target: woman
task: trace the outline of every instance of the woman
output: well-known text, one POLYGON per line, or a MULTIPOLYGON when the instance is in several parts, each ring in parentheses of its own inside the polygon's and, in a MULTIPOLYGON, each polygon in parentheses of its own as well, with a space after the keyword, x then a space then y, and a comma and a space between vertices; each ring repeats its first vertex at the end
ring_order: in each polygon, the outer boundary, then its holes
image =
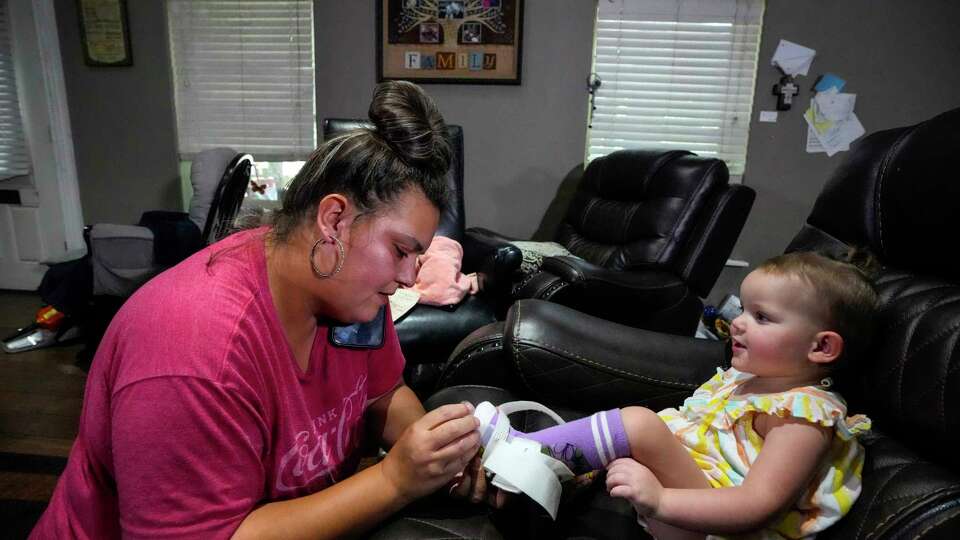
MULTIPOLYGON (((364 530, 416 499, 448 483, 468 464, 478 448, 477 422, 469 405, 449 405, 427 413, 401 379, 403 361, 393 324, 385 317, 382 343, 333 343, 332 327, 375 320, 397 287, 414 284, 416 256, 429 245, 447 194, 444 176, 451 160, 444 122, 432 101, 414 84, 393 81, 377 87, 368 113, 376 128, 343 135, 319 147, 293 181, 270 225, 232 235, 155 278, 129 299, 112 323, 97 353, 88 378, 78 437, 48 508, 32 534, 34 538, 94 537, 331 538, 364 530), (354 475, 364 429, 390 450, 382 461, 354 475)), ((454 491, 483 493, 482 474, 476 483, 460 482, 454 491)))

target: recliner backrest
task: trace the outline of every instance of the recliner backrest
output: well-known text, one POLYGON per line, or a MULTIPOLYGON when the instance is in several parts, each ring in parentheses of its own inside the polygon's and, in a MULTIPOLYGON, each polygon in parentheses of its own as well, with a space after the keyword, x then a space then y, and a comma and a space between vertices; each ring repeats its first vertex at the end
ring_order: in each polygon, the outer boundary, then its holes
POLYGON ((875 428, 895 437, 919 453, 957 471, 953 450, 960 445, 960 262, 951 248, 957 245, 954 220, 960 213, 960 179, 955 171, 956 156, 960 153, 960 108, 913 126, 877 132, 859 142, 823 188, 805 225, 786 250, 818 250, 836 254, 852 246, 868 247, 884 266, 875 282, 881 301, 877 333, 871 348, 846 375, 850 390, 845 394, 853 412, 864 412, 872 418, 875 428))
POLYGON ((597 265, 616 270, 636 270, 651 269, 668 271, 688 281, 690 287, 702 297, 708 294, 733 246, 753 201, 753 191, 745 188, 736 194, 743 217, 738 226, 728 226, 734 235, 718 250, 719 239, 709 247, 719 254, 710 260, 711 268, 702 270, 699 258, 710 251, 702 241, 711 235, 718 218, 714 213, 729 196, 729 174, 725 163, 720 159, 701 157, 684 150, 620 150, 594 160, 588 165, 563 221, 559 226, 555 239, 573 253, 597 265))
POLYGON ((191 162, 190 175, 192 194, 189 205, 189 217, 200 231, 204 230, 212 203, 219 184, 228 165, 237 154, 235 149, 224 147, 218 147, 201 151, 195 155, 191 162))
MULTIPOLYGON (((464 235, 465 223, 463 190, 464 172, 463 157, 464 153, 463 130, 459 125, 448 125, 448 138, 452 151, 452 161, 446 176, 447 184, 450 190, 450 198, 446 207, 442 213, 436 234, 452 238, 462 243, 464 235)), ((338 135, 359 129, 374 129, 373 124, 367 120, 357 119, 330 118, 323 120, 323 140, 328 140, 338 135)))
POLYGON ((253 157, 249 154, 236 154, 229 162, 225 168, 214 192, 213 197, 201 235, 202 241, 206 244, 211 244, 221 239, 234 230, 234 222, 243 202, 250 180, 251 172, 253 165, 253 157))

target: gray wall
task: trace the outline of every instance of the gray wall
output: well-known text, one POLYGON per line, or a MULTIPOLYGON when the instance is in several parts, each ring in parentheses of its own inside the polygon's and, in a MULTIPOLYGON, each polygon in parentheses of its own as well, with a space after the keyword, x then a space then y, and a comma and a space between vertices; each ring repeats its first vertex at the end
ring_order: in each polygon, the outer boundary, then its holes
MULTIPOLYGON (((804 222, 820 189, 847 153, 833 155, 805 153, 806 125, 802 117, 812 93, 809 89, 818 74, 831 71, 848 81, 843 91, 857 93, 856 112, 868 134, 875 131, 912 124, 960 106, 960 70, 956 69, 960 58, 960 32, 956 31, 960 15, 960 2, 948 0, 927 0, 920 2, 897 0, 810 0, 803 2, 787 0, 767 0, 745 177, 743 182, 757 190, 757 199, 734 254, 754 264, 781 252, 804 222), (780 113, 776 124, 758 123, 759 110, 774 110, 776 99, 770 92, 780 73, 768 64, 781 37, 818 51, 808 76, 799 78, 801 91, 794 109, 780 113)), ((710 297, 715 300, 725 292, 735 292, 748 270, 726 269, 710 297)))
POLYGON ((131 67, 91 67, 84 64, 76 1, 57 1, 56 5, 61 51, 77 164, 78 179, 84 220, 88 224, 102 222, 135 223, 143 210, 155 209, 177 210, 181 207, 174 110, 164 2, 127 1, 133 63, 131 67))
MULTIPOLYGON (((468 226, 484 226, 509 235, 530 237, 567 171, 583 159, 586 131, 586 81, 590 65, 594 2, 587 0, 527 0, 525 4, 522 51, 522 86, 425 84, 427 92, 434 98, 448 123, 463 125, 465 141, 465 211, 468 226)), ((327 117, 365 117, 376 76, 375 67, 374 1, 332 2, 319 0, 315 2, 318 122, 327 117)))
MULTIPOLYGON (((734 255, 755 263, 781 251, 800 226, 823 184, 844 155, 805 154, 805 129, 802 117, 815 75, 828 70, 848 80, 847 90, 858 94, 856 111, 868 132, 916 122, 960 105, 960 71, 954 68, 960 53, 960 34, 954 30, 960 15, 960 3, 944 0, 907 1, 903 0, 767 0, 745 182, 757 190, 758 199, 734 255), (802 91, 795 109, 781 114, 777 124, 757 124, 758 111, 775 107, 770 90, 778 75, 768 62, 781 37, 818 50, 810 75, 800 79, 802 91)), ((567 173, 582 160, 585 141, 586 96, 584 83, 589 70, 594 4, 591 0, 527 0, 524 18, 522 86, 426 85, 448 121, 464 126, 466 141, 466 218, 469 226, 485 226, 513 236, 528 237, 539 229, 544 211, 554 204, 555 195, 571 183, 567 173)), ((164 12, 160 2, 128 2, 135 63, 131 68, 91 68, 82 64, 75 2, 56 3, 86 221, 135 221, 141 209, 178 207, 175 128, 164 12)), ((317 119, 332 116, 364 116, 375 81, 374 1, 316 0, 317 119)), ((735 289, 746 271, 728 269, 710 298, 735 289)))

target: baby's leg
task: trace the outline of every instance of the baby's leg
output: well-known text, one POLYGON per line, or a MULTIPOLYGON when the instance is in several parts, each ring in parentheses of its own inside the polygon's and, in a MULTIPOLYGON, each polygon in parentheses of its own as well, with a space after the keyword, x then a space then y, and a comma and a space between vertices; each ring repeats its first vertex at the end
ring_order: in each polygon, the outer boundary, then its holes
MULTIPOLYGON (((545 447, 553 457, 562 461, 576 473, 581 473, 601 469, 616 458, 630 456, 627 434, 621 418, 621 409, 613 409, 596 413, 590 416, 535 432, 525 433, 510 428, 508 437, 513 438, 522 438, 536 441, 545 447)), ((478 405, 475 414, 480 421, 481 440, 483 445, 487 445, 502 415, 490 404, 485 402, 478 405)))
MULTIPOLYGON (((701 470, 684 447, 655 412, 642 407, 629 407, 622 410, 623 422, 629 438, 632 458, 646 466, 653 472, 664 487, 677 488, 710 488, 710 484, 701 470)), ((653 519, 647 519, 647 524, 652 535, 658 540, 685 540, 702 539, 706 536, 701 533, 683 530, 653 519)))
POLYGON ((628 436, 631 457, 651 470, 665 487, 678 488, 709 488, 710 485, 702 471, 685 448, 656 413, 644 407, 628 407, 622 410, 623 423, 628 436))

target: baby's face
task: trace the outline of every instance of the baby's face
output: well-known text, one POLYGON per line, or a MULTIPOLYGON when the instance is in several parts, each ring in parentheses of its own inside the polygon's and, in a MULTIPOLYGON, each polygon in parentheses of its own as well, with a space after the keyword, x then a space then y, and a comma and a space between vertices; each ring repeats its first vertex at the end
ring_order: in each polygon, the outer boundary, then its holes
POLYGON ((809 355, 817 346, 817 333, 825 329, 819 320, 816 290, 796 276, 772 274, 759 269, 748 274, 741 287, 741 299, 744 310, 731 324, 733 355, 732 365, 739 370, 760 376, 802 381, 812 378, 816 379, 819 369, 817 365, 809 360, 809 355))

